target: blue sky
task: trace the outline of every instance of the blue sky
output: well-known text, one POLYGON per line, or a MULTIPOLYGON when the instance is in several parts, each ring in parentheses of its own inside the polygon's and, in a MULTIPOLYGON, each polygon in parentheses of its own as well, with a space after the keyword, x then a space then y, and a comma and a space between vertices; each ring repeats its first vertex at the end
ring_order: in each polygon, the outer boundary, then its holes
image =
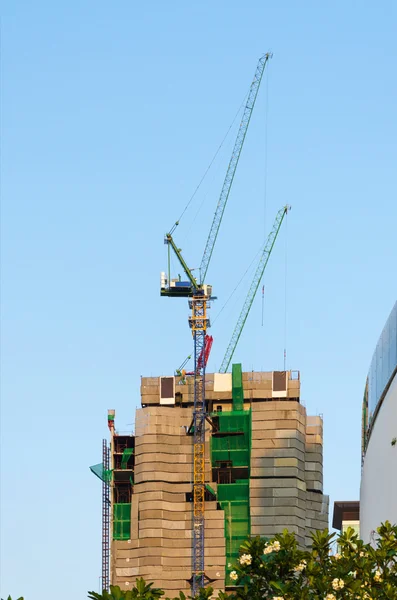
MULTIPOLYGON (((396 299, 396 200, 397 10, 395 2, 276 2, 258 1, 146 2, 26 2, 16 0, 2 3, 2 416, 2 532, 1 593, 41 600, 44 589, 56 587, 59 600, 86 598, 86 590, 97 589, 101 566, 101 486, 87 468, 101 460, 101 440, 106 434, 106 410, 114 407, 119 430, 131 429, 139 399, 140 375, 170 374, 192 350, 185 302, 159 298, 159 273, 167 266, 163 235, 185 206, 232 121, 250 85, 258 57, 269 49, 275 53, 264 79, 208 276, 219 299, 211 309, 215 317, 262 243, 278 209, 288 202, 293 208, 278 239, 265 276, 264 327, 261 323, 261 298, 257 297, 234 358, 247 370, 282 369, 285 336, 287 340, 287 368, 301 370, 302 398, 310 414, 324 415, 324 490, 334 499, 355 499, 359 496, 361 404, 366 374, 381 329, 396 299)), ((191 266, 198 267, 234 138, 235 126, 175 236, 191 266)), ((249 282, 247 277, 213 326, 214 344, 208 371, 219 368, 249 282)))

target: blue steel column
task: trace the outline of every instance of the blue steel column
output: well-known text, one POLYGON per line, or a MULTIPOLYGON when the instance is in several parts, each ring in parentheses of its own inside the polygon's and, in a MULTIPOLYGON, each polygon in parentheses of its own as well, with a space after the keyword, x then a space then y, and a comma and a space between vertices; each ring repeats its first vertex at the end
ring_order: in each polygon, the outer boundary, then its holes
POLYGON ((205 360, 200 366, 199 361, 200 354, 204 352, 205 338, 208 321, 206 314, 207 304, 207 298, 203 293, 194 296, 191 302, 192 312, 191 323, 194 341, 194 399, 193 422, 194 429, 193 484, 193 536, 192 559, 192 595, 197 594, 200 587, 204 587, 204 563, 205 511, 204 497, 205 493, 205 417, 206 413, 205 398, 205 360))

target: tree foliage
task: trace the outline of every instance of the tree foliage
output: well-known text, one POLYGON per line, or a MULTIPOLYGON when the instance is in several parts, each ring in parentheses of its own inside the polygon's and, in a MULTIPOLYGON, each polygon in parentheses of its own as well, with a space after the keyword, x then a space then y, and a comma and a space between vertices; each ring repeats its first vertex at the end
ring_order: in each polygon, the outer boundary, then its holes
MULTIPOLYGON (((217 597, 221 600, 397 600, 397 528, 387 521, 379 527, 376 545, 365 544, 351 528, 337 537, 326 530, 313 533, 311 549, 303 551, 299 548, 294 535, 286 530, 269 540, 258 537, 250 538, 241 546, 239 559, 230 575, 236 587, 228 593, 219 592, 217 597), (331 551, 337 541, 338 553, 331 551)), ((142 578, 137 580, 135 587, 128 591, 121 591, 118 586, 111 586, 110 593, 104 591, 103 594, 90 593, 89 598, 93 600, 157 600, 163 597, 164 591, 147 584, 142 578)), ((210 600, 216 595, 211 587, 200 590, 195 599, 188 597, 181 591, 176 598, 164 600, 210 600)))
POLYGON ((91 600, 157 600, 163 597, 164 591, 158 588, 153 588, 153 583, 146 584, 145 580, 142 578, 138 578, 134 587, 130 590, 122 591, 119 586, 110 586, 110 592, 103 590, 102 594, 91 591, 88 596, 91 600))
POLYGON ((379 536, 375 547, 363 543, 351 527, 338 537, 338 553, 333 555, 331 551, 335 536, 326 530, 317 532, 312 535, 312 547, 310 551, 299 550, 294 536, 286 531, 269 541, 258 538, 250 539, 242 546, 238 563, 231 575, 238 587, 228 598, 235 600, 260 600, 264 599, 281 600, 397 600, 397 528, 386 521, 378 530, 379 536))

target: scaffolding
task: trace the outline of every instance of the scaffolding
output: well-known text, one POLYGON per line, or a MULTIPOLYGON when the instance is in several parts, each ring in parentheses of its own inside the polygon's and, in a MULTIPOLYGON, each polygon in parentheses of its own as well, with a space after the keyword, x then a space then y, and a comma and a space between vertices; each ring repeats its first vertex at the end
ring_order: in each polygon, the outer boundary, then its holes
POLYGON ((131 503, 114 503, 113 508, 113 540, 126 540, 130 539, 131 531, 131 503))
MULTIPOLYGON (((213 433, 211 440, 211 460, 213 475, 213 479, 218 481, 217 490, 217 499, 224 513, 224 528, 226 547, 226 573, 225 582, 226 586, 235 585, 230 578, 231 567, 238 559, 240 546, 250 534, 249 478, 250 470, 251 438, 251 410, 234 410, 228 412, 212 413, 211 417, 217 426, 217 431, 213 433)), ((234 406, 243 407, 242 397, 237 369, 235 378, 233 378, 234 406)))
POLYGON ((102 589, 108 591, 109 589, 109 571, 110 549, 110 496, 109 473, 111 474, 110 469, 110 450, 106 439, 103 439, 103 470, 104 476, 102 480, 102 589))

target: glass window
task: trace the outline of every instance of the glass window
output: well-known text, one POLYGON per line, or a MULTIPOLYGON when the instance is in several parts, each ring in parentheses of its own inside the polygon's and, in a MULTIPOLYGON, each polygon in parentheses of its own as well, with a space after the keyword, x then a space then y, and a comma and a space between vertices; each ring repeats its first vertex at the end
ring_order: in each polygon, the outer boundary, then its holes
POLYGON ((397 302, 396 302, 387 321, 377 344, 371 363, 368 375, 368 426, 370 426, 378 404, 388 384, 393 373, 397 366, 397 302))

